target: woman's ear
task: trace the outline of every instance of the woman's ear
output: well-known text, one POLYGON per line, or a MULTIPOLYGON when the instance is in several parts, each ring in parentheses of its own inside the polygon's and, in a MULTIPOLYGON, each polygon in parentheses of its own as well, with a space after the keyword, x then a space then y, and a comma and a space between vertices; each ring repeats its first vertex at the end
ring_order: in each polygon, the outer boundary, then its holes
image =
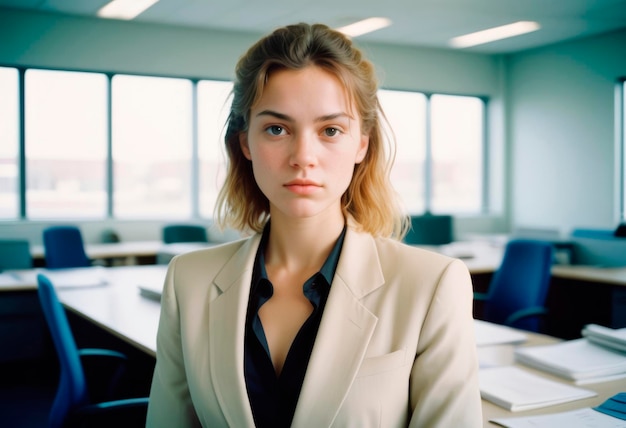
POLYGON ((249 160, 251 160, 251 156, 249 147, 248 142, 247 133, 242 131, 239 135, 239 142, 241 150, 245 157, 249 160))
POLYGON ((365 157, 366 156, 369 144, 369 135, 362 135, 360 139, 360 144, 356 155, 355 164, 358 164, 362 162, 365 157))

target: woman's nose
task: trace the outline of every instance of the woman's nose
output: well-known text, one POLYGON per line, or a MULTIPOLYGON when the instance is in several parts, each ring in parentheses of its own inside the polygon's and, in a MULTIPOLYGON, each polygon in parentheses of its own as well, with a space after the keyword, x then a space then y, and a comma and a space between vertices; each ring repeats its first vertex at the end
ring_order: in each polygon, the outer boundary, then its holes
POLYGON ((314 137, 303 133, 300 133, 294 136, 291 148, 290 165, 295 167, 306 168, 315 165, 317 161, 315 153, 315 144, 314 137))

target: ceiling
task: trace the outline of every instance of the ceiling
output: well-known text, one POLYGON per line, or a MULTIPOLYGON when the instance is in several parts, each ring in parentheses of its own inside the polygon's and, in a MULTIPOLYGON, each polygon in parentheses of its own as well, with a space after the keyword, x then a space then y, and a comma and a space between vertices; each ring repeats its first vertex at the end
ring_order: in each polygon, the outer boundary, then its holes
MULTIPOLYGON (((542 27, 539 31, 504 40, 464 49, 467 51, 490 54, 510 53, 567 40, 599 34, 626 27, 626 0, 312 0, 161 0, 134 20, 142 22, 258 33, 266 33, 279 26, 297 22, 322 22, 337 27, 372 16, 388 17, 394 22, 392 26, 360 37, 358 40, 439 48, 449 48, 449 40, 453 37, 522 20, 538 21, 542 27)), ((95 12, 109 0, 0 0, 0 7, 30 9, 45 12, 96 17, 95 12)))

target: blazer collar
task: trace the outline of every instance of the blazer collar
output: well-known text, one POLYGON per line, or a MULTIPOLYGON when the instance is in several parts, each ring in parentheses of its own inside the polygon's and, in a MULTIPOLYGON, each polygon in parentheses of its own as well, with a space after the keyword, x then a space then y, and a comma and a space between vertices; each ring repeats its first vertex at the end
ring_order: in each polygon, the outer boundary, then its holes
POLYGON ((363 297, 383 285, 384 279, 374 239, 369 234, 357 232, 350 223, 342 251, 304 380, 293 421, 292 426, 331 426, 345 397, 350 389, 364 358, 370 340, 378 320, 360 301, 363 297))
POLYGON ((244 342, 245 322, 253 267, 257 249, 260 242, 261 234, 256 234, 249 239, 245 240, 240 248, 224 266, 213 282, 220 289, 221 295, 210 303, 209 314, 209 338, 211 377, 214 381, 216 395, 229 426, 254 426, 254 421, 247 394, 244 373, 244 342))

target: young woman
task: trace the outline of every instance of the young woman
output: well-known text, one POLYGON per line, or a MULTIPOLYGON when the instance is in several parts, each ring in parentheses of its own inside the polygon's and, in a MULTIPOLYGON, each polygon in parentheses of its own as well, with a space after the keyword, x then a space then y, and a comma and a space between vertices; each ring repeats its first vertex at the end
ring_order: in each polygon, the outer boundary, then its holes
POLYGON ((253 45, 237 64, 233 99, 225 140, 229 163, 215 218, 223 224, 254 232, 249 238, 176 257, 170 264, 164 288, 157 346, 157 360, 150 397, 148 427, 348 427, 478 427, 482 425, 472 314, 472 289, 469 274, 463 262, 399 243, 406 224, 389 182, 390 157, 383 136, 374 68, 347 37, 322 25, 300 24, 279 29, 253 45))

